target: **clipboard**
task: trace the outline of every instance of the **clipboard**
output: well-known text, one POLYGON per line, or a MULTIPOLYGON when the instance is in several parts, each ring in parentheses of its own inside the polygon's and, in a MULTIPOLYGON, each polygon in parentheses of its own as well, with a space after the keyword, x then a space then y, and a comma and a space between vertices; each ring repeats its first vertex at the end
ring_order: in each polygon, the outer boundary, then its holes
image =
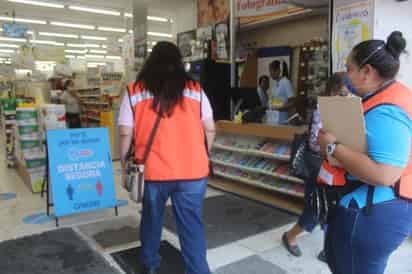
MULTIPOLYGON (((337 96, 333 97, 318 97, 318 101, 322 127, 326 130, 332 133, 336 137, 338 142, 347 146, 353 150, 363 153, 367 153, 367 149, 366 132, 364 116, 362 102, 360 97, 348 97, 337 96)), ((334 166, 340 166, 339 162, 335 159, 331 157, 328 157, 329 163, 334 166)))

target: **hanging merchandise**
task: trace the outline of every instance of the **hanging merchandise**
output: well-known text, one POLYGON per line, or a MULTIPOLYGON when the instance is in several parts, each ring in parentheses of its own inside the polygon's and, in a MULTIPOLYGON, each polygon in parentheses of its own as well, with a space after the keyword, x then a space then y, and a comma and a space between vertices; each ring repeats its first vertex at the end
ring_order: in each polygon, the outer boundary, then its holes
POLYGON ((215 25, 215 45, 216 59, 219 60, 227 60, 229 59, 229 55, 230 49, 229 51, 230 44, 229 27, 228 23, 224 22, 222 22, 215 25))

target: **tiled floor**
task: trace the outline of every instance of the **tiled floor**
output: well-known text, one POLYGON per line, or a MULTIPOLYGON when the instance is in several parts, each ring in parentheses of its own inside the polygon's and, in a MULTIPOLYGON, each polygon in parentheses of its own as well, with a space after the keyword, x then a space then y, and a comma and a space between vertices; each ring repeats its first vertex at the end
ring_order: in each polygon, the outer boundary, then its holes
MULTIPOLYGON (((288 273, 293 274, 301 273, 316 274, 330 273, 326 265, 318 261, 316 257, 321 248, 323 235, 320 230, 312 234, 303 236, 300 241, 304 254, 301 258, 296 258, 287 254, 281 245, 280 239, 282 234, 290 225, 267 232, 214 249, 208 251, 208 258, 211 268, 215 270, 223 266, 236 262, 254 255, 274 264, 288 273)), ((2 151, 0 151, 0 193, 10 192, 17 193, 17 199, 6 201, 0 201, 0 241, 12 239, 49 230, 55 229, 54 222, 41 225, 32 225, 24 224, 22 220, 25 216, 36 213, 45 212, 45 200, 38 195, 32 194, 12 169, 6 169, 2 151)), ((389 264, 387 274, 401 274, 412 273, 412 267, 410 260, 412 253, 412 241, 407 241, 392 257, 389 264)), ((116 219, 113 209, 95 212, 63 218, 60 226, 74 227, 76 231, 80 233, 77 227, 82 224, 86 224, 103 220, 116 219)), ((138 220, 140 207, 130 202, 127 206, 120 208, 120 216, 132 216, 138 220)), ((177 236, 168 231, 164 231, 163 238, 169 241, 172 245, 179 247, 177 236)), ((127 193, 117 186, 118 199, 127 199, 127 193)), ((220 192, 210 189, 207 196, 221 195, 220 192)), ((101 251, 110 262, 114 263, 108 255, 95 246, 96 250, 101 251)), ((114 169, 118 171, 119 165, 115 163, 114 169)), ((95 245, 94 241, 89 241, 91 245, 95 245)), ((115 180, 119 180, 118 175, 115 180)))

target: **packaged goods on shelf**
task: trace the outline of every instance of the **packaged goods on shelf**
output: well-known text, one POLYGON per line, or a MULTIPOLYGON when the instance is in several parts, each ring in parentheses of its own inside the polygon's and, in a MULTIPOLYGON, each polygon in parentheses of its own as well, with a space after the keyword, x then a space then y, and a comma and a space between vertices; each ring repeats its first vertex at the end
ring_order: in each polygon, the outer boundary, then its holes
POLYGON ((57 104, 45 104, 40 107, 41 128, 44 130, 57 129, 62 129, 66 128, 66 114, 65 105, 57 104))

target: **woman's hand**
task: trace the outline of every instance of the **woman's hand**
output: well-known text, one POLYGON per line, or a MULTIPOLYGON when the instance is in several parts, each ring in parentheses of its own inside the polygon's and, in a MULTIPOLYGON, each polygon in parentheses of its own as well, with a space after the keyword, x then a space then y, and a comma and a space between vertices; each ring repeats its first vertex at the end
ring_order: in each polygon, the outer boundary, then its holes
POLYGON ((320 129, 318 135, 318 140, 317 140, 320 147, 320 153, 325 156, 326 154, 326 149, 328 144, 336 143, 337 139, 334 135, 327 131, 323 129, 320 129))

